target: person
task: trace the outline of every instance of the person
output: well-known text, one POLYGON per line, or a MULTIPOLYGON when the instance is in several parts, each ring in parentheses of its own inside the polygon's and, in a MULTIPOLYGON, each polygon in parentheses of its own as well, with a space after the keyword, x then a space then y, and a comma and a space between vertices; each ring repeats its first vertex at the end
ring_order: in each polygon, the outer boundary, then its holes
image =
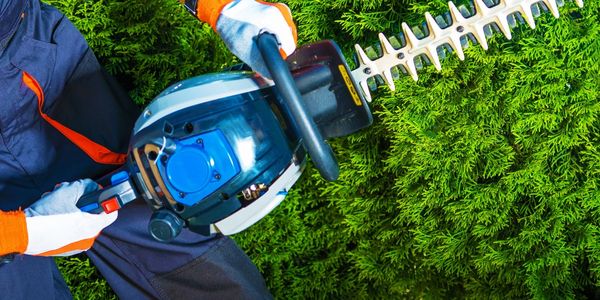
MULTIPOLYGON (((51 256, 75 254, 84 250, 120 299, 211 298, 271 298, 257 269, 231 239, 220 235, 206 237, 185 231, 171 243, 165 244, 153 240, 146 230, 151 211, 143 202, 131 204, 114 213, 94 215, 79 211, 74 204, 80 196, 98 188, 97 184, 87 178, 96 178, 110 172, 125 162, 129 136, 139 111, 111 76, 103 70, 82 36, 69 20, 56 9, 37 0, 0 0, 0 135, 0 256, 0 290, 2 299, 70 299, 71 295, 51 256)), ((263 30, 275 34, 280 44, 283 56, 292 53, 296 46, 296 31, 288 6, 248 0, 185 0, 185 6, 201 20, 211 25, 232 52, 260 73, 269 76, 253 40, 263 30)))

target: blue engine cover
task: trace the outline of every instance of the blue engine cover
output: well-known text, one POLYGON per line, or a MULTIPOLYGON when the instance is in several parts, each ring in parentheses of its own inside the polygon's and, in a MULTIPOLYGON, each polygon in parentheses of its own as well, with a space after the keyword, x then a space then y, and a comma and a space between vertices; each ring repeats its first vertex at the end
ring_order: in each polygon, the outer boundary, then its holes
POLYGON ((163 178, 167 178, 165 184, 176 201, 189 206, 196 204, 199 199, 203 199, 221 187, 240 172, 240 165, 231 146, 220 129, 215 130, 192 136, 176 142, 176 151, 167 160, 164 165, 159 163, 159 170, 163 178))
POLYGON ((186 222, 186 227, 195 232, 209 234, 209 225, 223 219, 248 204, 241 194, 244 189, 256 184, 271 185, 291 163, 300 163, 294 160, 294 155, 298 152, 297 160, 304 159, 294 124, 283 118, 285 112, 273 87, 251 73, 226 73, 200 76, 177 83, 162 93, 148 105, 136 123, 131 142, 132 157, 139 156, 139 160, 131 160, 133 173, 139 172, 140 176, 134 177, 139 185, 154 197, 146 199, 152 206, 169 209, 186 222))

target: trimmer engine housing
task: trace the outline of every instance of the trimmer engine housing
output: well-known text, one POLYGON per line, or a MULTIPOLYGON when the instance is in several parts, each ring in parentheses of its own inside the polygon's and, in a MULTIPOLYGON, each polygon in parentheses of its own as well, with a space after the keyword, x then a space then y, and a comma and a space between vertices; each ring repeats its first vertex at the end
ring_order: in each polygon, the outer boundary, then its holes
POLYGON ((111 212, 136 199, 142 198, 156 211, 149 223, 149 231, 156 240, 171 241, 185 227, 192 231, 206 235, 217 232, 229 235, 244 230, 265 216, 281 202, 302 173, 308 153, 319 171, 327 180, 336 180, 338 172, 337 162, 325 140, 350 134, 372 124, 372 117, 363 94, 358 90, 339 48, 331 40, 301 47, 284 62, 279 56, 277 45, 271 38, 263 38, 258 44, 273 76, 273 81, 249 71, 233 71, 196 77, 179 82, 166 89, 149 104, 135 123, 130 143, 130 151, 127 165, 111 177, 110 185, 95 193, 84 195, 77 205, 83 210, 93 212, 111 212))

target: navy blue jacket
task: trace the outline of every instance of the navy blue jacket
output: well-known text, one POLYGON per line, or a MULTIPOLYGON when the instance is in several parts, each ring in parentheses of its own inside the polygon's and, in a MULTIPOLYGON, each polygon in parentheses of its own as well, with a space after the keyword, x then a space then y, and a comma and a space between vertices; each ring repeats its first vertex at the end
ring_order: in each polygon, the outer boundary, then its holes
POLYGON ((104 73, 86 42, 68 19, 52 7, 29 0, 0 0, 12 2, 0 14, 0 46, 6 45, 5 49, 0 50, 0 210, 12 210, 26 207, 59 182, 98 177, 114 169, 124 161, 132 126, 139 111, 111 77, 104 73))
MULTIPOLYGON (((0 52, 0 209, 9 210, 27 206, 59 182, 103 175, 120 165, 125 157, 133 123, 139 112, 110 76, 104 73, 83 38, 60 12, 35 0, 0 0, 12 2, 7 5, 0 5, 0 48, 6 42, 6 49, 0 52)), ((229 239, 219 235, 206 237, 185 231, 171 244, 153 241, 147 232, 147 222, 152 212, 144 202, 127 205, 119 213, 119 219, 105 230, 97 239, 94 248, 86 252, 120 298, 127 299, 163 298, 250 299, 270 298, 262 277, 244 253, 229 239)), ((69 291, 50 257, 20 256, 0 270, 0 299, 70 298, 69 291)))

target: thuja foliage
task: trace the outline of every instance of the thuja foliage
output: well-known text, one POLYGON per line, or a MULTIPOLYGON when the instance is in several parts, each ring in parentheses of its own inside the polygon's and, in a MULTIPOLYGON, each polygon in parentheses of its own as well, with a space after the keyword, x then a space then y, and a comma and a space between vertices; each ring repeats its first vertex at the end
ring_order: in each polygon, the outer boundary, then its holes
MULTIPOLYGON (((452 56, 444 60, 442 72, 426 66, 416 83, 409 76, 398 79, 396 93, 380 87, 371 106, 376 120, 369 130, 331 142, 340 162, 341 176, 337 182, 324 182, 311 166, 281 206, 249 230, 234 237, 264 274, 272 293, 279 298, 577 298, 598 296, 600 285, 600 91, 600 2, 588 1, 582 10, 567 0, 558 20, 547 14, 540 16, 536 30, 519 24, 511 42, 499 34, 491 38, 488 52, 477 46, 468 47, 464 63, 452 56)), ((127 87, 136 101, 144 104, 169 83, 191 75, 215 71, 233 61, 210 29, 197 23, 171 0, 144 1, 138 0, 106 1, 53 0, 80 28, 103 63, 127 87)), ((335 39, 350 58, 355 41, 365 45, 375 41, 377 32, 398 33, 401 20, 417 27, 426 11, 438 14, 447 11, 445 0, 417 1, 287 0, 299 27, 300 44, 323 39, 335 39)), ((62 267, 69 278, 71 269, 62 267)))
MULTIPOLYGON (((599 5, 590 1, 584 10, 576 10, 570 2, 561 10, 563 18, 556 20, 548 14, 541 17, 535 30, 520 25, 512 42, 499 35, 492 39, 489 52, 475 46, 467 49, 465 63, 453 58, 447 59, 441 72, 427 67, 416 84, 408 77, 401 78, 395 94, 381 88, 374 101, 375 123, 371 129, 334 143, 342 172, 340 180, 334 183, 324 182, 311 170, 283 206, 270 217, 238 238, 265 274, 274 294, 283 298, 421 298, 525 298, 565 298, 591 296, 600 283, 599 238, 600 213, 599 172, 600 46, 599 5)), ((446 8, 446 1, 288 1, 295 12, 304 41, 334 37, 348 50, 353 41, 373 39, 378 31, 397 34, 399 19, 419 26, 426 10, 441 14, 446 8)))
POLYGON ((70 288, 72 294, 75 299, 104 300, 116 300, 117 298, 104 279, 100 275, 98 271, 92 266, 90 260, 83 255, 79 255, 75 257, 56 259, 57 263, 64 276, 65 281, 70 288))

